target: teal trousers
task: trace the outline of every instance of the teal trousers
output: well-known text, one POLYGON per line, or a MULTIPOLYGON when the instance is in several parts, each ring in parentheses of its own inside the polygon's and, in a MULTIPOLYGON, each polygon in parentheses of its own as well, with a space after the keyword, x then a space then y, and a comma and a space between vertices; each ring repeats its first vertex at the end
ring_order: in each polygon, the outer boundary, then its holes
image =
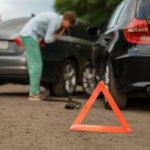
POLYGON ((40 94, 40 85, 41 77, 42 73, 43 65, 42 59, 41 52, 39 45, 39 43, 31 37, 29 36, 25 37, 21 37, 21 40, 24 46, 26 51, 27 61, 29 77, 30 89, 30 94, 40 94))

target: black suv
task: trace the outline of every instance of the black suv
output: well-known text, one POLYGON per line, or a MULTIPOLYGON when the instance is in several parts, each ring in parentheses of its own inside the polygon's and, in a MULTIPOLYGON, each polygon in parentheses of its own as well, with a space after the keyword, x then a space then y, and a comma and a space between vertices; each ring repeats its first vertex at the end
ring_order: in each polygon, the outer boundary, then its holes
MULTIPOLYGON (((88 34, 88 30, 90 27, 90 25, 78 19, 76 25, 67 30, 60 39, 51 44, 46 44, 45 48, 41 48, 44 66, 43 70, 42 85, 52 90, 55 95, 64 95, 74 93, 77 84, 83 83, 84 89, 88 91, 90 89, 88 85, 89 78, 92 78, 90 65, 91 51, 94 41, 97 37, 88 34)), ((0 84, 9 83, 7 82, 17 83, 28 84, 28 76, 26 58, 26 53, 24 47, 21 48, 19 38, 17 38, 20 31, 25 24, 30 18, 19 18, 3 22, 0 25, 0 84)), ((90 84, 90 87, 95 87, 90 84)))
MULTIPOLYGON (((93 64, 96 70, 96 75, 98 80, 104 80, 105 83, 110 91, 116 102, 120 108, 125 108, 128 96, 150 97, 150 37, 150 0, 123 0, 119 5, 114 12, 105 30, 105 32, 100 35, 98 40, 97 40, 96 44, 93 48, 92 56, 93 64)), ((109 108, 108 102, 104 99, 105 108, 109 108)))

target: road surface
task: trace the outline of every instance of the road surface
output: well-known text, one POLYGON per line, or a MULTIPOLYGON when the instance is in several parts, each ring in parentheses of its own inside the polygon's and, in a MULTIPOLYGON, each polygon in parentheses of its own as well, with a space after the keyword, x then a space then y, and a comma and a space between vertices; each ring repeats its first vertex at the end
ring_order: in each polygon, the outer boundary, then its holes
MULTIPOLYGON (((129 100, 128 106, 126 110, 122 111, 123 114, 132 129, 133 133, 131 134, 107 133, 103 133, 103 134, 91 132, 69 131, 72 124, 81 110, 68 110, 64 108, 67 98, 59 97, 50 97, 48 101, 32 102, 27 99, 28 91, 28 86, 16 85, 8 84, 0 86, 0 150, 78 150, 112 150, 110 149, 119 150, 150 150, 150 99, 133 99, 129 100)), ((103 103, 101 99, 97 99, 93 106, 90 110, 88 114, 85 118, 82 123, 85 124, 113 126, 120 126, 120 125, 116 117, 112 111, 104 109, 103 103)), ((83 107, 88 98, 81 92, 79 90, 73 98, 73 100, 82 103, 82 107, 83 107)))

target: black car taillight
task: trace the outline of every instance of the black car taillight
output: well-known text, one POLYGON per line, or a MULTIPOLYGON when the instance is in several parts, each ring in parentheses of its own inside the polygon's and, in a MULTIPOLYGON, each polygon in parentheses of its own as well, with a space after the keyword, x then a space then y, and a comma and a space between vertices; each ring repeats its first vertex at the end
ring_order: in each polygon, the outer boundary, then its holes
POLYGON ((126 28, 124 31, 124 34, 127 41, 131 43, 138 44, 150 44, 150 40, 149 33, 148 25, 146 20, 142 20, 138 19, 135 18, 126 28))
POLYGON ((23 44, 20 37, 18 37, 14 39, 15 43, 20 47, 23 47, 23 44))

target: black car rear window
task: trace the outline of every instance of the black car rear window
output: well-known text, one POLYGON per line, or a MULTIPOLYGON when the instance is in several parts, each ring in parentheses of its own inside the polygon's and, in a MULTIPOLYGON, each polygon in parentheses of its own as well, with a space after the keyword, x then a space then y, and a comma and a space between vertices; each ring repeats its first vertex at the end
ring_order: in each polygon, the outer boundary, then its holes
POLYGON ((150 19, 150 0, 138 0, 137 6, 137 10, 136 17, 140 19, 150 19))

